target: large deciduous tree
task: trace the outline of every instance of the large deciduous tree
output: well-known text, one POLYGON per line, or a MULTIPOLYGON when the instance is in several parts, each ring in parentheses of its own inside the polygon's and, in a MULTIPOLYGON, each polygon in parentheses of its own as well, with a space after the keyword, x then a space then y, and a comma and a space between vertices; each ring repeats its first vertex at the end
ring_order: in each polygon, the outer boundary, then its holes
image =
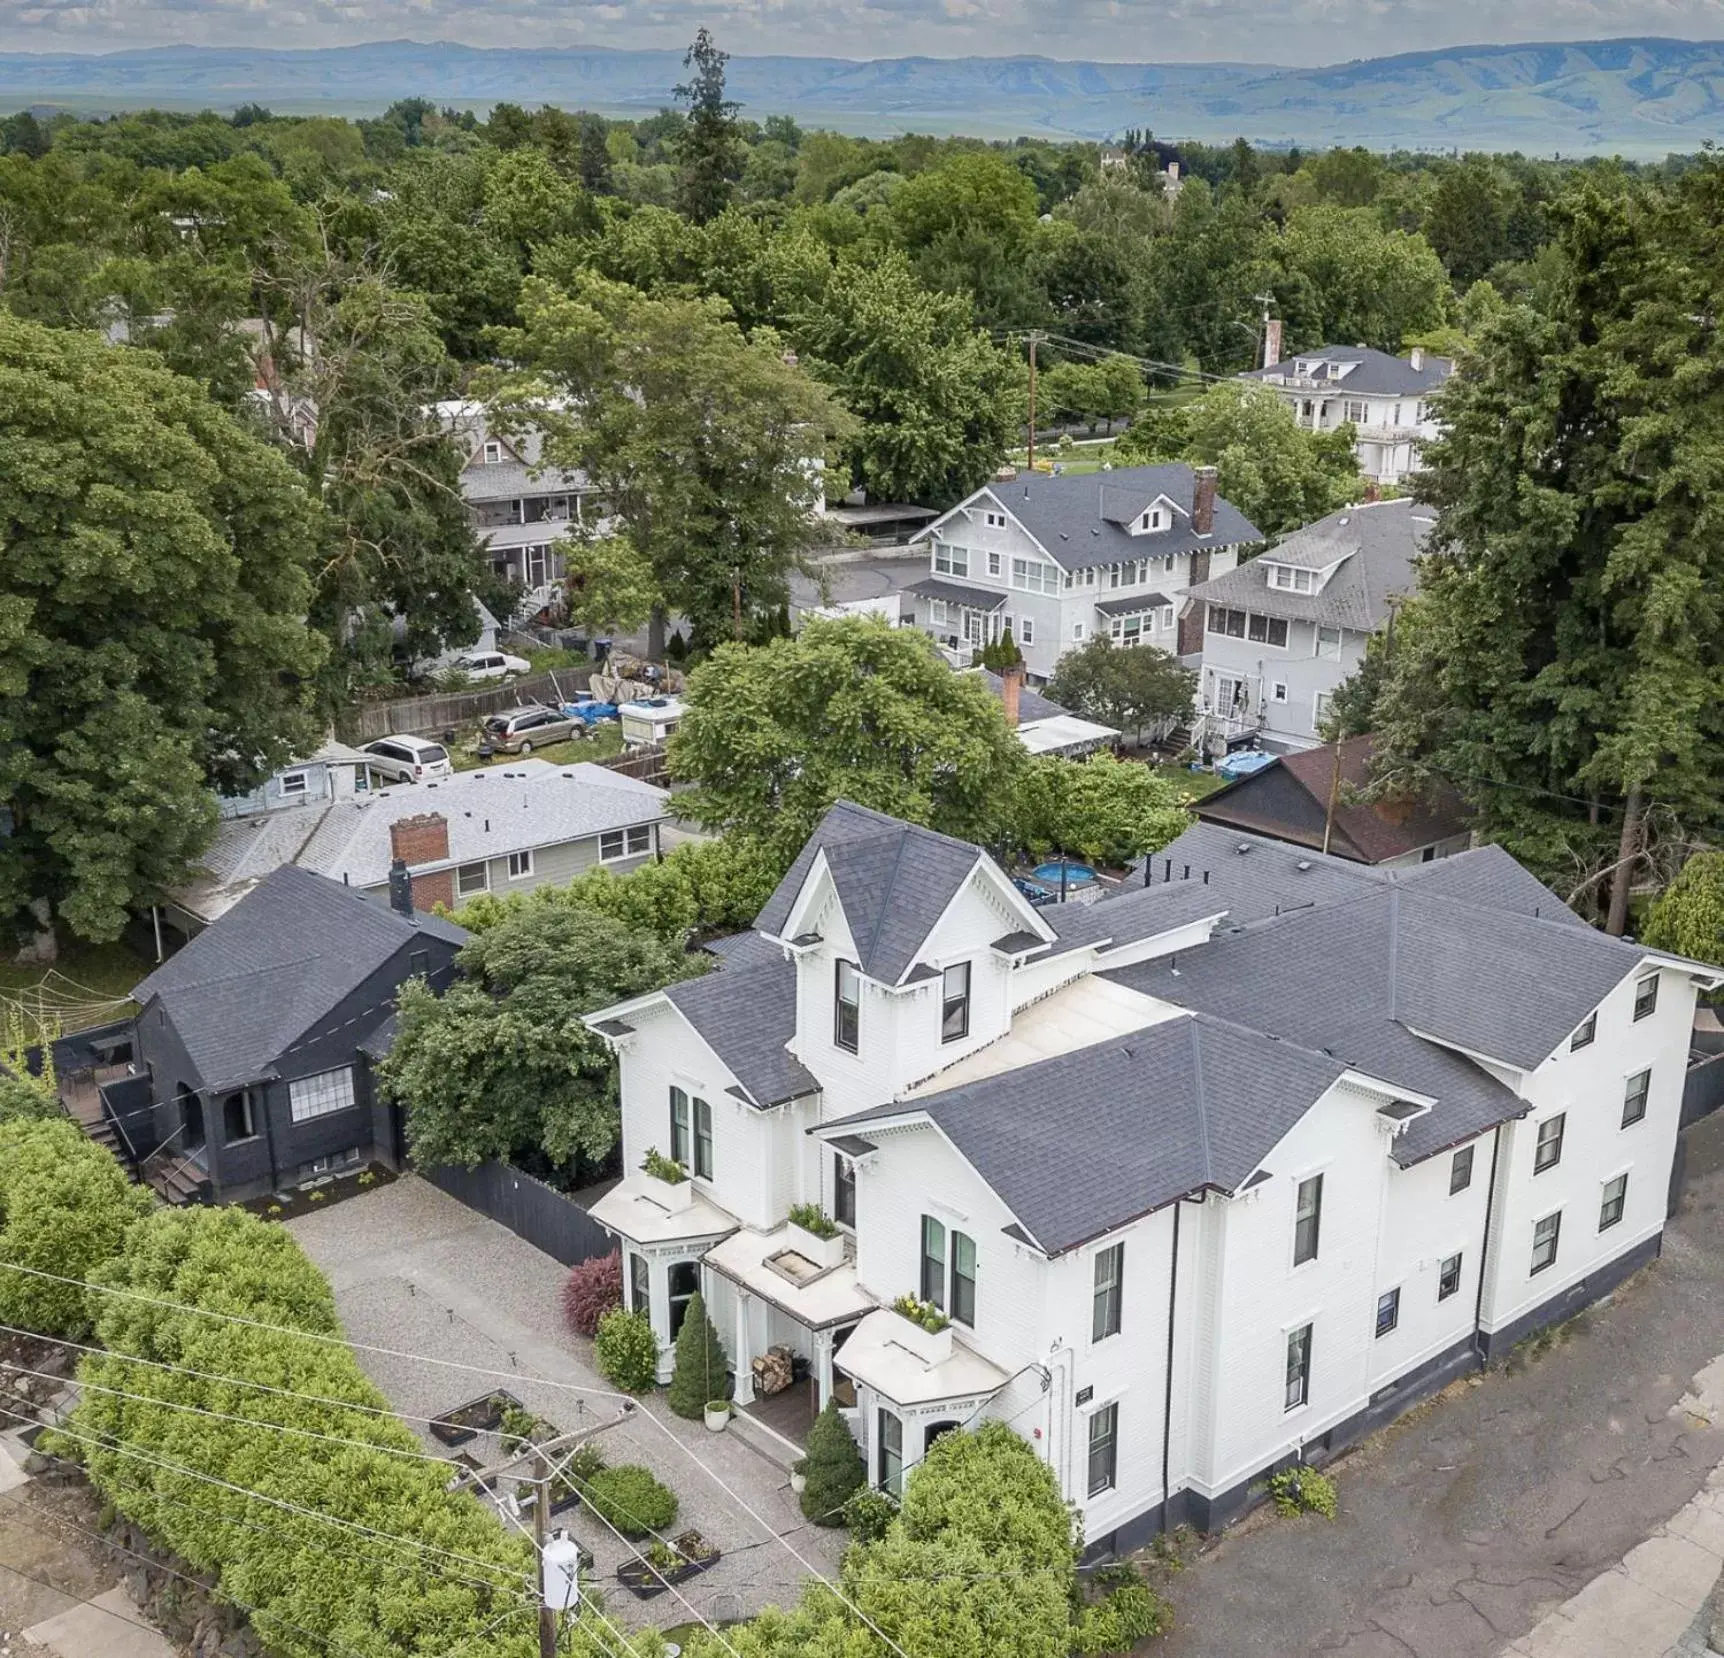
POLYGON ((1169 782, 1148 766, 1102 754, 1080 762, 1045 755, 1031 760, 1023 782, 1015 829, 1022 842, 1038 858, 1055 850, 1117 867, 1163 847, 1189 827, 1191 820, 1169 782))
POLYGON ((1050 699, 1096 721, 1141 735, 1142 728, 1191 715, 1198 677, 1167 652, 1151 646, 1117 648, 1107 636, 1099 636, 1061 657, 1047 691, 1050 699))
MULTIPOLYGON (((576 266, 561 289, 543 278, 528 279, 521 296, 522 329, 507 333, 502 350, 522 371, 509 377, 502 400, 545 429, 548 460, 585 470, 633 545, 649 564, 662 599, 690 619, 696 639, 705 643, 730 636, 759 613, 776 613, 788 598, 788 578, 817 534, 818 473, 829 439, 847 439, 852 426, 842 411, 765 330, 745 339, 721 299, 653 298, 576 266)), ((663 606, 654 611, 653 654, 662 651, 663 606)))
POLYGON ((986 841, 998 834, 1011 809, 1013 789, 1027 757, 981 677, 953 673, 925 635, 870 619, 812 620, 797 637, 759 646, 723 645, 691 676, 684 719, 670 746, 672 771, 695 788, 679 798, 679 808, 707 826, 797 846, 838 797, 958 836, 986 841))
POLYGON ((91 940, 117 937, 130 910, 186 878, 216 826, 209 784, 242 789, 316 740, 308 689, 325 649, 305 623, 323 514, 288 463, 215 406, 197 383, 170 373, 147 354, 110 349, 96 336, 49 330, 0 313, 0 780, 0 928, 33 927, 32 906, 48 904, 71 930, 91 940))
POLYGON ((1716 320, 1724 306, 1724 162, 1709 158, 1666 192, 1581 189, 1553 210, 1560 226, 1544 311, 1518 305, 1493 321, 1444 395, 1445 436, 1427 449, 1424 493, 1439 509, 1420 583, 1376 706, 1378 783, 1399 788, 1433 774, 1450 778, 1478 808, 1478 827, 1563 887, 1589 896, 1609 881, 1608 926, 1620 932, 1649 819, 1677 822, 1690 838, 1717 832, 1724 803, 1724 467, 1724 350, 1716 320))

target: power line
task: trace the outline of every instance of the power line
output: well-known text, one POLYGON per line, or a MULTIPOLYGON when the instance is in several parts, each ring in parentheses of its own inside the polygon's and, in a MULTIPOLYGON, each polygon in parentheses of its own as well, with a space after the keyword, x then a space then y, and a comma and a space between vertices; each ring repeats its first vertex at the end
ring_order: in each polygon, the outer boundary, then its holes
POLYGON ((63 1599, 92 1608, 119 1622, 144 1631, 159 1638, 161 1632, 154 1626, 101 1605, 97 1600, 58 1587, 48 1580, 1 1560, 0 1569, 18 1578, 48 1590, 63 1599))

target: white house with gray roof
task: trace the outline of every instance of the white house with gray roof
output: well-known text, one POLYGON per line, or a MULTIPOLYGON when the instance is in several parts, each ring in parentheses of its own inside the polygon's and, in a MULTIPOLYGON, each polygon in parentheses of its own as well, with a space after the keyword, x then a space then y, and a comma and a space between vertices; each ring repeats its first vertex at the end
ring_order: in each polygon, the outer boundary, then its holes
POLYGON ((1416 562, 1434 521, 1430 508, 1405 500, 1350 506, 1293 532, 1259 557, 1192 588, 1186 598, 1194 633, 1201 626, 1199 720, 1192 741, 1219 747, 1249 739, 1273 754, 1297 752, 1316 745, 1334 693, 1359 667, 1370 635, 1388 626, 1395 606, 1417 589, 1416 562))
POLYGON ((1103 634, 1125 647, 1143 643, 1176 650, 1179 606, 1187 588, 1233 567, 1241 548, 1262 540, 1261 534, 1232 504, 1216 494, 1216 470, 1173 463, 1080 476, 1028 474, 982 488, 912 538, 929 552, 929 576, 908 588, 917 623, 963 660, 1010 629, 1031 675, 1045 681, 1065 652, 1103 634))
POLYGON ((1324 346, 1301 352, 1243 375, 1277 391, 1291 406, 1300 425, 1312 431, 1332 431, 1349 422, 1355 429, 1355 451, 1362 475, 1379 483, 1396 484, 1420 468, 1421 446, 1439 433, 1431 399, 1454 369, 1453 361, 1415 347, 1406 359, 1361 345, 1352 347, 1324 346))
POLYGON ((875 1483, 892 1492, 935 1436, 992 1417, 1010 1422, 1050 1462, 1094 1545, 1123 1549, 1182 1519, 1209 1529, 1241 1511, 1253 1482, 1295 1458, 1317 1461, 1537 1328, 1600 1295, 1660 1250, 1695 994, 1719 972, 1594 932, 1497 847, 1407 869, 1371 868, 1203 824, 1153 859, 1148 884, 1088 906, 1036 910, 979 848, 843 803, 830 810, 748 933, 722 943, 712 973, 589 1016, 620 1056, 625 1177, 592 1211, 622 1241, 628 1301, 651 1318, 669 1374, 671 1346, 691 1294, 702 1291, 731 1356, 744 1409, 795 1436, 829 1398, 847 1414, 875 1483), (649 1148, 682 1165, 680 1181, 645 1173, 649 1148), (798 1204, 824 1212, 812 1231, 789 1219, 798 1204))

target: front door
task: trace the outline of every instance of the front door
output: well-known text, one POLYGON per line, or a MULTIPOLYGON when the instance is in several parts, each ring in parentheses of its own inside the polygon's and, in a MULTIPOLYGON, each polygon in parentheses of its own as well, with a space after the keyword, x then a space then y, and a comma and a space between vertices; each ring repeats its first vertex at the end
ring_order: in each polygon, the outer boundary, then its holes
POLYGON ((675 1341, 685 1319, 690 1301, 699 1288, 699 1264, 692 1262, 677 1262, 670 1267, 668 1278, 669 1302, 669 1340, 675 1341))
POLYGON ((980 647, 984 642, 984 625, 985 619, 982 613, 971 609, 964 609, 963 614, 963 635, 966 643, 973 647, 980 647))
POLYGON ((188 1090, 180 1095, 181 1118, 179 1143, 187 1152, 204 1146, 206 1137, 203 1099, 196 1093, 188 1090))

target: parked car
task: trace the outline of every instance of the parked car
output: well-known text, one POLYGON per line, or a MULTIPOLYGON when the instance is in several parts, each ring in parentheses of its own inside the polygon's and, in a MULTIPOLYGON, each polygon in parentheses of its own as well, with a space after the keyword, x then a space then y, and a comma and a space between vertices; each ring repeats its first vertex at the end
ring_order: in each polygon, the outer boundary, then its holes
POLYGON ((536 749, 586 735, 586 723, 578 717, 541 705, 527 705, 488 717, 483 724, 481 743, 508 754, 527 754, 536 749))
POLYGON ((447 749, 440 743, 414 736, 394 736, 366 744, 363 751, 371 757, 371 768, 388 781, 414 783, 446 779, 453 775, 453 769, 447 749))
POLYGON ((531 664, 527 660, 502 652, 476 652, 458 655, 448 666, 448 672, 461 674, 474 681, 504 681, 531 673, 531 664))

